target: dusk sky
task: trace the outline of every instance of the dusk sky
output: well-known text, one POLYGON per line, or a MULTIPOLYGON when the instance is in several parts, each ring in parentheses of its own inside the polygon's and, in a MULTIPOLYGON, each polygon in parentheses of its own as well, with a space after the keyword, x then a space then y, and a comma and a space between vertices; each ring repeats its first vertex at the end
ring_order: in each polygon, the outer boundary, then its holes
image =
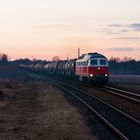
POLYGON ((77 48, 80 47, 81 49, 81 53, 94 52, 104 53, 109 59, 111 56, 123 58, 125 56, 134 58, 140 61, 140 0, 0 0, 0 53, 5 53, 9 55, 13 59, 22 58, 29 57, 27 58, 47 59, 51 60, 53 56, 59 55, 61 59, 72 58, 77 57, 77 48))

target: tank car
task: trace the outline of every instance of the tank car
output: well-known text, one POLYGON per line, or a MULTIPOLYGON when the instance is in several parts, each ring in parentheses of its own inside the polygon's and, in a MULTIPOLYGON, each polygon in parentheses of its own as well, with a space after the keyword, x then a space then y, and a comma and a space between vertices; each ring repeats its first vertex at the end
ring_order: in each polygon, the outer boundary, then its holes
POLYGON ((68 61, 67 62, 65 65, 65 70, 66 76, 68 76, 70 78, 74 79, 75 77, 75 65, 76 59, 72 59, 68 61))
POLYGON ((64 60, 61 65, 61 75, 64 76, 66 75, 66 71, 65 66, 66 65, 68 61, 66 60, 64 60))
POLYGON ((63 61, 59 61, 57 67, 57 75, 61 75, 62 71, 62 67, 63 61))

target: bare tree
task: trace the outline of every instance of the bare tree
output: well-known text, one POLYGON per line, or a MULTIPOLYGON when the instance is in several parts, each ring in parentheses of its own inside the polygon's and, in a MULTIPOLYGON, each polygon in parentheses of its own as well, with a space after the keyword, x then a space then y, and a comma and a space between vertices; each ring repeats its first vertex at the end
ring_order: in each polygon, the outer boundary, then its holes
POLYGON ((53 61, 59 61, 60 60, 59 56, 54 56, 52 60, 53 61))
POLYGON ((109 60, 109 61, 120 62, 122 60, 118 57, 111 57, 109 60))
POLYGON ((135 60, 130 57, 124 57, 122 61, 125 62, 135 60))
POLYGON ((0 62, 4 63, 8 62, 8 55, 3 53, 1 54, 0 55, 0 62))

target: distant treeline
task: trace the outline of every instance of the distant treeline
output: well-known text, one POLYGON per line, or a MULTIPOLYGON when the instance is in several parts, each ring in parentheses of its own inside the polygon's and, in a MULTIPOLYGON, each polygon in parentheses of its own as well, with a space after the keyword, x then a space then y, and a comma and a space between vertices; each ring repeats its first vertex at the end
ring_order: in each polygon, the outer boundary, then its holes
MULTIPOLYGON (((109 66, 110 74, 117 74, 128 75, 126 74, 131 75, 140 75, 140 61, 136 61, 135 59, 125 57, 122 61, 120 58, 111 57, 109 60, 109 66)), ((31 60, 27 58, 25 59, 20 59, 12 61, 9 62, 12 63, 16 65, 23 64, 36 64, 40 63, 44 64, 48 62, 45 60, 39 60, 37 59, 31 60)), ((8 61, 8 57, 9 59, 8 55, 4 54, 0 54, 0 63, 7 63, 8 61)), ((58 55, 57 57, 53 57, 53 60, 57 61, 55 59, 57 58, 58 61, 58 55)))
POLYGON ((140 75, 140 61, 136 61, 136 60, 130 58, 126 58, 126 57, 122 60, 118 59, 120 58, 115 58, 111 57, 110 61, 109 59, 109 64, 110 74, 115 74, 130 75, 140 75))
POLYGON ((43 64, 48 62, 45 60, 36 60, 38 59, 31 60, 27 58, 24 59, 19 59, 12 61, 14 64, 27 64, 27 65, 31 64, 35 64, 42 63, 43 64))
MULTIPOLYGON (((140 61, 135 61, 137 60, 125 57, 122 61, 120 58, 115 58, 111 57, 109 61, 109 66, 110 74, 117 74, 128 75, 126 74, 131 75, 140 75, 140 61)), ((18 63, 27 64, 34 64, 41 63, 43 64, 48 62, 46 61, 38 60, 34 59, 36 60, 24 59, 18 59, 20 60, 15 60, 14 63, 20 64, 18 63)))

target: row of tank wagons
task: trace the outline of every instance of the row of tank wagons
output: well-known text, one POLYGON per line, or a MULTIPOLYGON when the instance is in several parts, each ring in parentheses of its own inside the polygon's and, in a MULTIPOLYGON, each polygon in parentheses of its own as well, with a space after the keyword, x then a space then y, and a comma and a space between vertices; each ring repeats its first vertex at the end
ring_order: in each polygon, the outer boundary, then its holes
POLYGON ((90 53, 83 55, 77 59, 75 59, 67 61, 68 60, 60 61, 55 61, 51 62, 34 64, 26 65, 21 65, 21 67, 32 71, 38 72, 42 72, 55 75, 59 75, 68 76, 71 78, 75 78, 81 81, 85 81, 92 82, 96 81, 97 82, 107 83, 108 81, 109 72, 108 67, 108 61, 106 57, 104 55, 96 53, 90 53))
POLYGON ((31 71, 39 72, 43 72, 51 74, 62 75, 66 75, 72 77, 75 75, 75 67, 76 59, 75 59, 68 61, 66 60, 62 61, 58 61, 50 62, 43 64, 45 63, 40 64, 42 63, 36 64, 31 64, 27 65, 21 64, 20 67, 24 68, 31 71))

